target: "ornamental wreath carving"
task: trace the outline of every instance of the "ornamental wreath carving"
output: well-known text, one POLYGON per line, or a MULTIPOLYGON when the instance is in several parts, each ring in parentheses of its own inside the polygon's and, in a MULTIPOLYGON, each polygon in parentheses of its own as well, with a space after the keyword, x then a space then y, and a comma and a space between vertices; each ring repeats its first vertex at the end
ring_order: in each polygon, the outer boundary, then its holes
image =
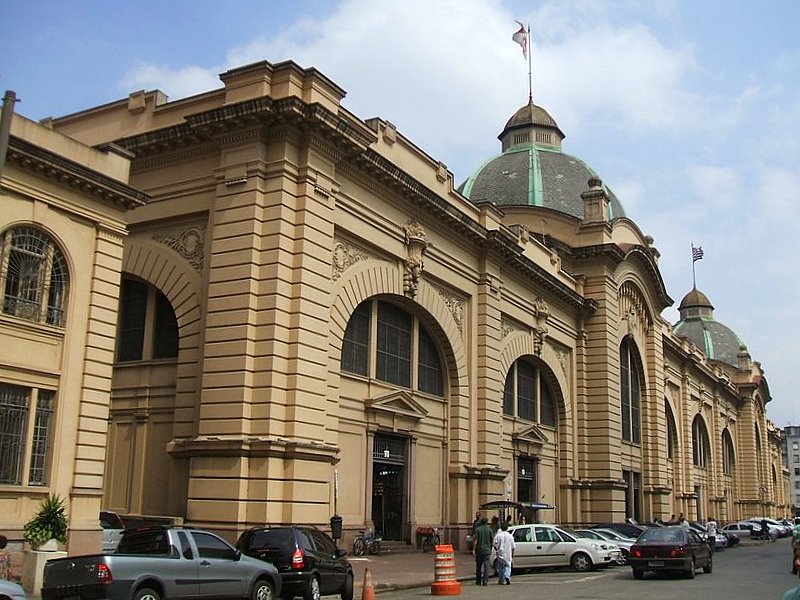
POLYGON ((202 271, 204 259, 204 251, 205 229, 204 225, 188 226, 181 230, 176 230, 154 234, 152 239, 168 246, 177 252, 190 263, 195 270, 199 272, 202 271))

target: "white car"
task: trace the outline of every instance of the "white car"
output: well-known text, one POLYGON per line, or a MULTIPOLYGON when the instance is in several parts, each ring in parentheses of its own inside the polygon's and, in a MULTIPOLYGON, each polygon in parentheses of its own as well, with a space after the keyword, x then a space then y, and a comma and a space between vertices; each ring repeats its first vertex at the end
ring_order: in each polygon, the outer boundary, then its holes
POLYGON ((592 529, 581 529, 574 532, 578 536, 589 539, 593 539, 602 545, 603 543, 608 544, 612 551, 616 546, 620 551, 619 557, 615 560, 617 564, 622 565, 626 564, 630 549, 635 540, 618 536, 608 530, 592 529))
POLYGON ((570 566, 576 571, 583 572, 599 566, 614 564, 618 559, 620 552, 619 548, 612 549, 601 542, 578 537, 557 526, 549 524, 526 524, 511 526, 507 530, 513 535, 516 546, 513 559, 513 569, 523 569, 543 567, 570 566))

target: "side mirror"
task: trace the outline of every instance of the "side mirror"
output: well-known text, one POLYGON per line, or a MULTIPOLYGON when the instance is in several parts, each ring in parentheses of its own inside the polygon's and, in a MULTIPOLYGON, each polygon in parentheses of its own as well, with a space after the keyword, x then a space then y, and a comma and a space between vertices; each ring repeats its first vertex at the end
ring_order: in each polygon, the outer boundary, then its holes
POLYGON ((337 548, 335 555, 336 558, 341 558, 347 555, 348 553, 347 551, 343 549, 337 548))
POLYGON ((238 561, 241 559, 242 553, 239 549, 234 549, 233 558, 234 561, 238 561))

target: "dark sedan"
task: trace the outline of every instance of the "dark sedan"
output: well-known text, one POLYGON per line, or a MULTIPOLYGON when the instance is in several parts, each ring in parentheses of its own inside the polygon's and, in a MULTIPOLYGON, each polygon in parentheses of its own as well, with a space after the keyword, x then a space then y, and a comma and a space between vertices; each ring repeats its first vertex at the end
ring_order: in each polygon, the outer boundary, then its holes
POLYGON ((685 573, 687 577, 694 578, 696 569, 702 568, 705 573, 711 573, 713 566, 713 555, 707 543, 703 540, 692 530, 685 530, 679 526, 649 528, 643 532, 631 548, 628 561, 636 579, 642 579, 645 573, 649 571, 676 571, 685 573))

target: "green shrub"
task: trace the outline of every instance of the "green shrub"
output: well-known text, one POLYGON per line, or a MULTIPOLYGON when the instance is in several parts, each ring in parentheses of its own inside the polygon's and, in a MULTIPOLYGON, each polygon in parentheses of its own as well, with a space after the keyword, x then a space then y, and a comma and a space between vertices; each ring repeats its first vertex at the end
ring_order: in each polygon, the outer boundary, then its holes
POLYGON ((24 525, 24 539, 33 549, 51 539, 54 539, 62 543, 66 542, 67 524, 65 501, 56 495, 49 495, 41 501, 38 512, 29 522, 24 525))

